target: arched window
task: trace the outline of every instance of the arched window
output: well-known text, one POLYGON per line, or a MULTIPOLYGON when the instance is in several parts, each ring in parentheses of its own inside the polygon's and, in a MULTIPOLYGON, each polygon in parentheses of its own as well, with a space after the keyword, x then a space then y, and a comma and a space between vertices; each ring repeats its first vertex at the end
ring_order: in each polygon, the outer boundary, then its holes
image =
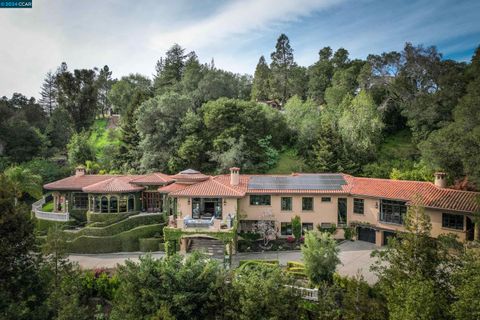
POLYGON ((100 207, 101 209, 100 202, 100 198, 99 196, 95 196, 94 198, 94 202, 93 211, 99 213, 97 212, 101 212, 100 207))
POLYGON ((101 212, 104 213, 108 213, 108 198, 106 196, 102 196, 101 199, 101 212))
POLYGON ((128 211, 130 212, 135 210, 135 202, 134 195, 129 194, 131 195, 128 196, 128 211))
POLYGON ((121 197, 120 195, 119 206, 119 212, 127 212, 127 197, 126 195, 122 195, 121 197))
POLYGON ((117 213, 118 211, 118 198, 115 196, 111 196, 110 199, 110 210, 108 210, 112 213, 117 213))

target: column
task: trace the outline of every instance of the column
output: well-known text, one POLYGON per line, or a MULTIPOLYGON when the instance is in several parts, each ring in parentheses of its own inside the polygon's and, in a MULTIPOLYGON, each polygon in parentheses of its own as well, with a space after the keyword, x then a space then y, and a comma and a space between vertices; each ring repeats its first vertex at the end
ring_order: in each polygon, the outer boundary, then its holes
POLYGON ((383 244, 382 237, 383 239, 382 234, 383 236, 383 231, 380 230, 376 230, 375 244, 377 247, 381 247, 383 244))

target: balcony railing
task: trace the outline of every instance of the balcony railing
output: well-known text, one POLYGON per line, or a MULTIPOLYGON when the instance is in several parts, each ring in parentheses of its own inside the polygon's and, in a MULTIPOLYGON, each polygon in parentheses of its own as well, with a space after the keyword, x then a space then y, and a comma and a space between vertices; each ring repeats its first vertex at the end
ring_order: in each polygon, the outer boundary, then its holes
POLYGON ((284 286, 287 287, 291 288, 296 291, 300 293, 301 297, 306 300, 314 301, 318 301, 318 289, 314 289, 302 287, 286 285, 284 286))
POLYGON ((43 198, 39 200, 32 204, 32 211, 34 212, 35 216, 37 219, 54 221, 65 222, 69 221, 69 214, 70 213, 66 212, 59 213, 42 211, 42 208, 45 203, 45 198, 43 198))
POLYGON ((185 217, 184 220, 184 226, 187 228, 207 228, 213 225, 215 217, 212 216, 210 219, 194 219, 189 217, 185 217))

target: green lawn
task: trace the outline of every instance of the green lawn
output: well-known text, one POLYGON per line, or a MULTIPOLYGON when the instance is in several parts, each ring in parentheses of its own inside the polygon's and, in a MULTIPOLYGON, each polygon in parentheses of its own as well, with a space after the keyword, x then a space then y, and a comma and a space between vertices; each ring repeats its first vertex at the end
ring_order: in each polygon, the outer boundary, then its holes
POLYGON ((42 211, 47 212, 52 212, 53 210, 53 201, 50 201, 52 202, 45 203, 42 208, 42 211))
POLYGON ((410 159, 419 153, 416 147, 412 142, 411 134, 409 130, 405 129, 394 134, 386 137, 379 149, 379 154, 378 161, 386 160, 399 159, 399 160, 410 159))
POLYGON ((297 155, 295 151, 291 149, 288 149, 280 153, 278 162, 277 162, 276 166, 271 169, 266 173, 271 174, 290 174, 293 172, 303 172, 306 166, 303 159, 297 155))
POLYGON ((119 135, 117 129, 107 129, 108 119, 97 119, 92 126, 92 131, 89 140, 92 146, 94 147, 97 154, 98 155, 106 145, 113 144, 119 144, 119 135))

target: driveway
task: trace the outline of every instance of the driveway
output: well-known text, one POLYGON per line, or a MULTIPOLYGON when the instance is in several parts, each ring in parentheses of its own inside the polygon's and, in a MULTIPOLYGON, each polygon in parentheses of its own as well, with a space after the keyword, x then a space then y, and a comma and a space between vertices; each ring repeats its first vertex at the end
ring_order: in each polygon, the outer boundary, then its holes
MULTIPOLYGON (((340 275, 347 276, 355 276, 358 274, 362 275, 367 282, 371 284, 376 282, 377 278, 369 269, 374 261, 370 256, 371 252, 375 249, 375 245, 367 242, 359 241, 345 241, 339 245, 340 250, 339 257, 342 263, 336 268, 340 275)), ((135 252, 133 253, 88 254, 69 255, 69 259, 73 262, 78 262, 81 268, 85 269, 106 268, 113 268, 118 264, 123 264, 126 260, 139 261, 139 257, 146 254, 141 252, 135 252)), ((237 266, 240 260, 255 259, 278 260, 281 265, 286 265, 288 261, 302 261, 302 255, 300 251, 279 251, 281 252, 245 253, 239 253, 235 255, 232 262, 234 267, 237 266)), ((162 258, 165 254, 162 252, 156 252, 151 254, 155 258, 162 258)))

